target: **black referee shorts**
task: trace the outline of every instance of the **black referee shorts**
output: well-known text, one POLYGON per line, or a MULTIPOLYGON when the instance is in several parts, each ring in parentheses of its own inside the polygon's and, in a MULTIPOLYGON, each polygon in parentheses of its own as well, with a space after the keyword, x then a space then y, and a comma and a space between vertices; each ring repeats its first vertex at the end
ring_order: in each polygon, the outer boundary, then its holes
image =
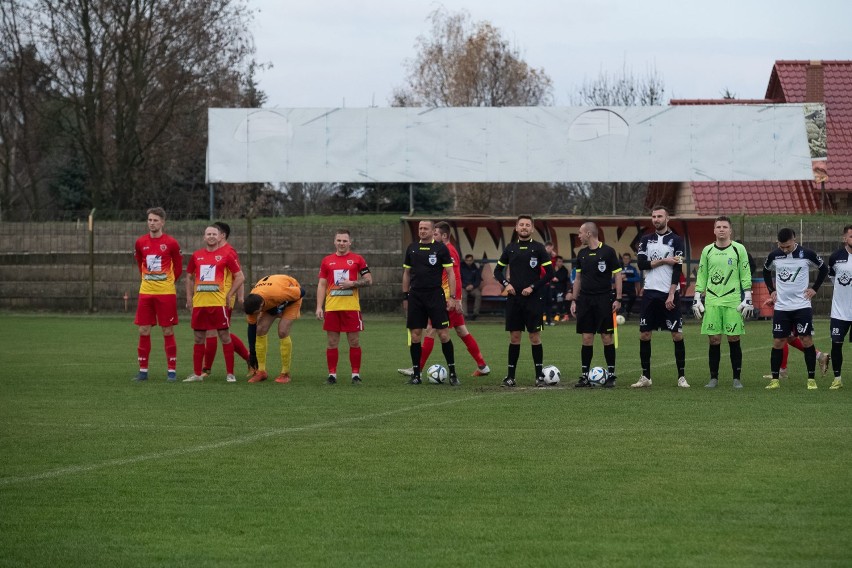
POLYGON ((531 333, 541 331, 542 327, 542 316, 544 312, 545 304, 540 291, 537 291, 529 296, 523 296, 519 293, 515 295, 511 295, 507 296, 505 323, 505 330, 510 332, 515 331, 527 331, 531 333))
POLYGON ((406 325, 408 329, 425 329, 431 319, 433 329, 443 329, 449 327, 449 317, 446 305, 446 300, 442 287, 419 290, 411 289, 409 295, 406 325))
POLYGON ((614 333, 612 303, 610 294, 600 294, 602 295, 585 296, 581 295, 576 302, 576 315, 577 319, 576 328, 578 334, 586 333, 597 334, 603 333, 610 334, 614 333))

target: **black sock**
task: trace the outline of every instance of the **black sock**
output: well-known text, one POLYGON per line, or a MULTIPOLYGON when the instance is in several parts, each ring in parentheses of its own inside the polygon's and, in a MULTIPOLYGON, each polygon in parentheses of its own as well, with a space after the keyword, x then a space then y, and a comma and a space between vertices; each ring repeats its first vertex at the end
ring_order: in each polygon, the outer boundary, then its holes
POLYGON ((422 346, 420 342, 412 342, 410 348, 410 354, 412 362, 413 374, 414 376, 419 377, 421 373, 420 364, 419 362, 421 357, 422 351, 422 346))
POLYGON ((581 348, 581 357, 582 373, 584 376, 588 376, 589 371, 593 357, 593 346, 589 346, 583 345, 581 348))
POLYGON ((710 344, 708 356, 710 373, 711 379, 718 379, 719 368, 721 356, 721 344, 710 344))
POLYGON ((508 368, 507 377, 514 379, 515 377, 516 368, 520 353, 520 344, 511 344, 510 342, 508 353, 508 368))
POLYGON ((682 339, 678 341, 674 341, 674 348, 676 364, 678 371, 678 377, 685 377, 685 362, 686 358, 684 340, 682 339))
POLYGON ((771 374, 773 379, 778 379, 782 360, 783 358, 783 348, 775 348, 773 347, 771 351, 770 366, 771 374))
POLYGON ((810 379, 815 378, 816 360, 816 347, 812 345, 804 349, 804 355, 808 377, 810 379))
POLYGON ((650 379, 651 375, 651 341, 640 340, 640 362, 642 371, 642 375, 650 379))
POLYGON ((543 345, 541 344, 531 345, 532 356, 534 364, 535 370, 535 377, 538 378, 543 376, 543 345))
POLYGON ((454 359, 454 347, 452 341, 448 340, 447 342, 441 344, 442 351, 444 356, 447 363, 449 376, 454 376, 456 375, 454 359))
POLYGON ((741 376, 742 360, 742 351, 740 341, 735 341, 733 342, 729 342, 730 357, 734 380, 739 380, 741 376))
POLYGON ((616 354, 616 350, 614 344, 610 344, 608 345, 604 345, 604 354, 606 362, 608 367, 608 371, 610 375, 615 375, 616 354))
POLYGON ((843 360, 843 342, 832 343, 831 358, 832 356, 832 366, 835 378, 841 378, 841 371, 843 360))

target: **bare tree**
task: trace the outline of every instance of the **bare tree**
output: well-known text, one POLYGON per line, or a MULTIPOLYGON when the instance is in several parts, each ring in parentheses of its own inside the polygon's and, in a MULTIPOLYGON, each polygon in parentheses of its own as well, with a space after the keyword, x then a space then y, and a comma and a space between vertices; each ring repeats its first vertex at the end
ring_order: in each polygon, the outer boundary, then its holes
POLYGON ((249 63, 254 49, 248 29, 252 14, 244 0, 33 0, 14 5, 17 27, 13 30, 4 23, 3 37, 12 33, 19 45, 32 46, 63 109, 61 124, 68 145, 67 152, 81 166, 85 198, 89 206, 113 208, 137 207, 152 202, 181 207, 193 201, 190 195, 204 188, 206 109, 211 106, 238 106, 246 99, 262 102, 262 93, 252 92, 254 67, 249 63))
MULTIPOLYGON (((602 71, 595 80, 584 82, 577 93, 572 99, 573 104, 584 106, 651 106, 664 104, 665 87, 655 68, 650 68, 643 77, 635 75, 625 64, 619 74, 610 74, 602 71)), ((644 198, 647 193, 647 183, 627 182, 614 182, 610 183, 569 183, 561 185, 568 211, 573 214, 590 215, 610 214, 615 215, 637 215, 643 212, 644 198)))
MULTIPOLYGON (((408 74, 406 85, 395 90, 391 100, 392 106, 460 107, 477 106, 488 107, 549 105, 553 103, 552 82, 544 70, 530 67, 522 58, 519 50, 503 38, 500 31, 487 21, 473 22, 468 12, 449 13, 443 7, 429 14, 430 34, 419 36, 416 41, 417 55, 406 63, 408 74)), ((505 184, 459 184, 449 185, 453 200, 452 209, 463 212, 480 212, 505 209, 507 192, 512 188, 505 184)))

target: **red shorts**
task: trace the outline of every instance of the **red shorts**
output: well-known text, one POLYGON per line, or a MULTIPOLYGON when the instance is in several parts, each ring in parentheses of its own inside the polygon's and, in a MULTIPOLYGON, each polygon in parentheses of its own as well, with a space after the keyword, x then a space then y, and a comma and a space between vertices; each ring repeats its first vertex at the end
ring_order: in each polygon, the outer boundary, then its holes
POLYGON ((323 330, 334 332, 358 332, 364 329, 360 311, 351 310, 349 311, 326 311, 324 315, 323 330))
POLYGON ((227 308, 224 306, 209 306, 205 307, 197 307, 192 309, 191 326, 193 330, 211 330, 228 329, 230 326, 230 319, 227 313, 227 308))
POLYGON ((134 324, 140 326, 152 326, 159 325, 162 327, 170 327, 178 324, 177 296, 174 294, 140 294, 139 296, 134 324))
POLYGON ((449 310, 449 327, 454 328, 465 325, 464 313, 453 310, 449 310))

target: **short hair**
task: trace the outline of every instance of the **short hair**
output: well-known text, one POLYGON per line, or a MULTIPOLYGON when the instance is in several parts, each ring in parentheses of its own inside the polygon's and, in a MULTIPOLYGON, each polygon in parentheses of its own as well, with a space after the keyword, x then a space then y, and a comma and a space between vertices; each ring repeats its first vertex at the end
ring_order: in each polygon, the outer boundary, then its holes
POLYGON ((436 229, 443 235, 449 235, 451 231, 451 227, 450 227, 449 223, 445 222, 446 221, 442 221, 434 224, 434 229, 436 229))
POLYGON ((561 255, 557 255, 555 258, 556 260, 560 260, 564 261, 564 259, 561 255))
POLYGON ((852 225, 847 225, 843 228, 843 232, 844 234, 849 231, 852 230, 852 225))
POLYGON ((471 254, 466 254, 464 258, 465 260, 470 259, 474 259, 473 255, 471 254))
POLYGON ((243 304, 244 312, 247 314, 253 314, 260 310, 263 304, 263 299, 261 295, 251 293, 245 297, 243 304))
POLYGON ((335 235, 340 234, 345 234, 351 238, 351 234, 349 230, 347 229, 338 229, 335 231, 335 235))
POLYGON ((732 227, 733 225, 731 219, 727 216, 719 216, 714 219, 714 226, 716 222, 722 221, 726 222, 732 227))
POLYGON ((599 233, 597 225, 594 222, 588 221, 582 224, 581 227, 585 226, 587 231, 593 236, 597 238, 599 233))
POLYGON ((517 216, 516 223, 522 219, 526 219, 530 221, 532 224, 534 221, 532 215, 522 214, 517 216))
POLYGON ((221 221, 216 222, 211 225, 217 228, 225 235, 225 239, 228 240, 231 230, 229 224, 221 221))
POLYGON ((164 220, 166 219, 166 215, 165 210, 161 207, 153 207, 148 209, 146 213, 146 217, 151 214, 158 216, 164 220))
POLYGON ((550 240, 544 242, 545 246, 553 246, 553 242, 550 240))
POLYGON ((627 256, 631 258, 632 258, 632 254, 629 252, 626 252, 622 253, 621 257, 627 256))
POLYGON ((666 215, 670 215, 670 211, 666 206, 659 204, 658 204, 651 207, 651 212, 658 210, 662 210, 665 211, 666 215))
POLYGON ((431 220, 427 219, 423 219, 418 222, 418 227, 420 223, 429 223, 433 228, 435 223, 435 222, 431 220))
POLYGON ((777 239, 779 243, 787 242, 794 238, 795 238, 796 234, 794 230, 790 228, 782 228, 777 235, 777 239))

